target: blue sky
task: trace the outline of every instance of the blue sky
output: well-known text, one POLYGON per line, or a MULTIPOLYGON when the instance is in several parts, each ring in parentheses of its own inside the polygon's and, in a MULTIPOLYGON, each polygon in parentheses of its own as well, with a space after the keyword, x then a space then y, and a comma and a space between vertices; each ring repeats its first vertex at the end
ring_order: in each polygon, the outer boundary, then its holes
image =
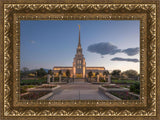
POLYGON ((139 62, 136 60, 139 60, 139 52, 137 52, 139 47, 140 31, 140 22, 137 20, 120 20, 122 21, 114 20, 73 20, 75 21, 69 20, 35 20, 37 21, 29 20, 22 20, 20 24, 20 43, 21 45, 20 50, 21 64, 21 68, 26 67, 30 69, 34 69, 43 68, 51 69, 55 66, 72 66, 73 59, 76 53, 76 49, 78 44, 78 36, 79 32, 78 25, 82 26, 81 27, 81 44, 83 49, 83 53, 86 60, 86 66, 104 66, 108 70, 119 69, 123 71, 125 70, 132 69, 139 71, 139 62), (112 47, 116 52, 113 53, 112 47))

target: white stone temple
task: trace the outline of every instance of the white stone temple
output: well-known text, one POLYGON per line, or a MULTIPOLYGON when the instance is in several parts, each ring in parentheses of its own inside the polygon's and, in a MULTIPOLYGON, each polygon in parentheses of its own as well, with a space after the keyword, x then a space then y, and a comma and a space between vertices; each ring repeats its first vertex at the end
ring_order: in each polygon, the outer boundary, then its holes
POLYGON ((53 69, 54 74, 58 75, 58 72, 61 70, 63 74, 64 77, 67 70, 69 70, 71 74, 71 77, 74 78, 86 78, 88 76, 88 72, 92 71, 92 72, 94 76, 97 71, 100 75, 101 76, 103 76, 103 71, 104 73, 105 69, 104 67, 96 67, 92 66, 90 67, 86 66, 86 64, 84 56, 82 52, 81 42, 80 35, 80 24, 79 26, 79 36, 77 49, 76 54, 73 60, 73 66, 68 67, 66 66, 54 66, 53 69))

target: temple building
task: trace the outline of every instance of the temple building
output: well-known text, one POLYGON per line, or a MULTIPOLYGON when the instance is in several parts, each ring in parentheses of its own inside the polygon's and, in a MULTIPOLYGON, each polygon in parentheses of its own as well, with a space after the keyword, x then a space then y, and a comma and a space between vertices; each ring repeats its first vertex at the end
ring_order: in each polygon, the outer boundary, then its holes
POLYGON ((84 78, 88 77, 88 72, 92 71, 94 77, 97 71, 101 77, 102 76, 104 71, 105 71, 105 68, 103 67, 88 67, 86 66, 86 62, 84 56, 82 52, 81 42, 80 35, 80 24, 79 26, 79 37, 77 49, 76 54, 73 60, 73 66, 68 67, 64 66, 55 66, 53 67, 53 71, 56 76, 58 76, 59 72, 59 71, 63 71, 62 72, 63 75, 61 76, 66 76, 65 74, 67 70, 69 70, 72 78, 84 78))

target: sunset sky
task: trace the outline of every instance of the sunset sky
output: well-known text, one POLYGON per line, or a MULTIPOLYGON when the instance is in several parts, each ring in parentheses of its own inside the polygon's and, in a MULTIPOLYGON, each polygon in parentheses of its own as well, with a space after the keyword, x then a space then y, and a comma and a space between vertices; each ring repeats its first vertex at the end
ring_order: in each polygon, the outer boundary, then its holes
POLYGON ((123 71, 130 69, 135 70, 139 72, 139 52, 140 30, 140 21, 138 20, 88 20, 45 20, 22 20, 20 24, 20 40, 21 44, 20 49, 21 64, 21 68, 26 67, 30 69, 38 69, 40 68, 51 69, 55 66, 72 66, 73 60, 75 56, 78 43, 78 38, 79 30, 78 25, 82 26, 81 27, 81 44, 83 51, 84 56, 86 60, 86 66, 104 66, 108 70, 119 69, 123 71))

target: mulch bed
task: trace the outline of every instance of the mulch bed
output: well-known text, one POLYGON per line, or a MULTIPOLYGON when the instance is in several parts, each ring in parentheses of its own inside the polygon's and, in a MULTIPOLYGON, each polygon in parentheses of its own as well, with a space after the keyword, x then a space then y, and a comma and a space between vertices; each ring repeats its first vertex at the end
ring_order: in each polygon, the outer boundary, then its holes
POLYGON ((113 92, 108 92, 111 94, 123 100, 138 100, 139 98, 139 97, 132 95, 127 92, 119 91, 111 91, 113 92))
POLYGON ((41 86, 36 87, 38 88, 53 88, 57 86, 54 85, 45 85, 41 86))
POLYGON ((36 100, 41 97, 51 92, 45 91, 41 92, 32 92, 21 96, 21 100, 36 100))

